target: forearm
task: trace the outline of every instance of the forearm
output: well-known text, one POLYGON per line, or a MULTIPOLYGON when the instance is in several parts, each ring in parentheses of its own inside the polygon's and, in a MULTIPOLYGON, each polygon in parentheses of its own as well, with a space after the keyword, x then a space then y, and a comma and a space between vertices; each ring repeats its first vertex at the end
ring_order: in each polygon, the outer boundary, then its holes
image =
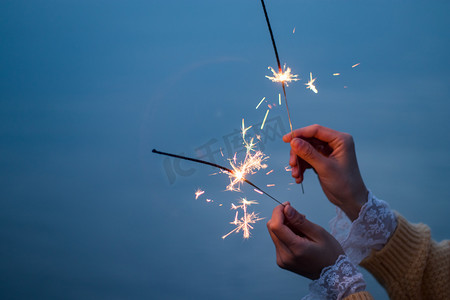
POLYGON ((391 299, 410 299, 414 298, 433 299, 450 299, 450 285, 448 280, 450 277, 450 242, 446 241, 439 243, 432 241, 429 227, 423 224, 411 224, 406 219, 397 214, 398 225, 396 230, 384 248, 378 251, 373 251, 370 256, 365 259, 361 262, 361 266, 367 269, 386 289, 391 299))

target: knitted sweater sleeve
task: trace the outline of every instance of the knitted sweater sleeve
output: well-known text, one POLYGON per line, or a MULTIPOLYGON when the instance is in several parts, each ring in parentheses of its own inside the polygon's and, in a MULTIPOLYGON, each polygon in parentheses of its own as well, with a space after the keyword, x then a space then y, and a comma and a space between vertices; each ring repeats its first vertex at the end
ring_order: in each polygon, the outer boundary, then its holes
MULTIPOLYGON (((360 264, 371 273, 372 273, 379 283, 385 287, 391 299, 450 299, 450 241, 448 240, 438 243, 432 240, 429 227, 423 224, 411 224, 404 218, 397 214, 397 227, 394 233, 386 245, 380 251, 374 251, 366 258, 360 264)), ((356 299, 366 299, 364 298, 353 298, 356 299)))

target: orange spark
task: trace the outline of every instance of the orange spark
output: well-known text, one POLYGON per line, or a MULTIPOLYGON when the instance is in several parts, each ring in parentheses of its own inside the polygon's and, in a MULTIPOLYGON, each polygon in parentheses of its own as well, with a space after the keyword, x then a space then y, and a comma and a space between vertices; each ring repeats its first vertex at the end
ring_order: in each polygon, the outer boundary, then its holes
POLYGON ((275 186, 275 184, 267 184, 267 187, 271 187, 275 186))
POLYGON ((339 76, 341 74, 339 73, 333 73, 333 76, 339 76))
POLYGON ((264 193, 260 191, 261 190, 255 189, 254 190, 254 191, 262 195, 264 193))
POLYGON ((273 169, 268 172, 265 174, 267 175, 271 174, 274 170, 273 169))
POLYGON ((358 66, 359 65, 361 64, 359 63, 352 65, 352 68, 354 68, 358 66))

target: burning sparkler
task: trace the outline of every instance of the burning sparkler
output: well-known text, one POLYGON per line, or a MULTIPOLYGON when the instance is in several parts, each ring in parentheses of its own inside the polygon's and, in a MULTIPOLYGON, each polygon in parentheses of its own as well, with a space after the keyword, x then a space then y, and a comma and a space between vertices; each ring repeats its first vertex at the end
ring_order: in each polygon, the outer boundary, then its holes
POLYGON ((318 93, 318 91, 315 85, 314 84, 314 83, 316 79, 315 77, 313 80, 312 75, 312 74, 310 71, 310 80, 304 85, 307 85, 306 89, 311 89, 314 93, 318 93))
MULTIPOLYGON (((273 69, 272 70, 273 74, 279 74, 283 73, 282 70, 280 61, 275 41, 274 37, 267 12, 264 1, 265 0, 261 0, 261 2, 263 9, 266 21, 269 31, 273 47, 277 62, 278 69, 278 73, 275 73, 273 69)), ((293 129, 287 99, 285 85, 285 83, 287 87, 287 85, 285 81, 281 81, 284 96, 286 107, 292 138, 294 138, 293 129)), ((300 169, 300 163, 298 155, 297 157, 297 164, 300 169)), ((302 192, 304 193, 303 183, 301 183, 302 192)), ((293 80, 291 77, 292 81, 296 81, 296 74, 293 80)), ((288 76, 284 75, 283 77, 284 79, 288 76)), ((290 70, 288 67, 289 73, 290 75, 290 70)))
POLYGON ((292 74, 291 72, 291 68, 287 67, 286 69, 286 63, 283 67, 283 70, 279 69, 279 72, 276 72, 273 68, 269 66, 268 69, 272 72, 274 76, 264 76, 274 82, 280 82, 288 86, 288 82, 289 83, 293 81, 297 81, 300 80, 296 74, 292 74))
POLYGON ((247 207, 253 204, 259 204, 255 201, 249 201, 244 198, 239 201, 240 205, 236 205, 232 204, 232 208, 230 209, 236 210, 235 218, 233 222, 229 222, 237 227, 222 237, 224 239, 233 233, 239 233, 242 229, 243 233, 243 237, 247 240, 250 236, 250 229, 253 229, 253 226, 251 225, 263 219, 263 218, 258 217, 258 214, 254 212, 247 212, 247 207), (239 218, 239 214, 238 209, 243 209, 243 216, 239 218))
POLYGON ((219 169, 223 171, 231 177, 239 177, 241 181, 241 182, 245 182, 264 194, 279 204, 283 205, 282 203, 272 196, 263 190, 247 179, 245 178, 244 173, 235 174, 235 171, 226 167, 213 163, 198 159, 188 157, 174 154, 160 151, 153 149, 152 152, 158 154, 168 156, 185 160, 203 164, 211 166, 219 169))
MULTIPOLYGON (((253 137, 248 142, 246 139, 246 133, 252 126, 246 128, 245 126, 244 119, 242 119, 242 135, 243 143, 246 149, 245 160, 238 165, 236 162, 236 154, 233 160, 229 160, 231 167, 233 171, 230 177, 230 183, 226 189, 230 191, 240 191, 240 184, 244 181, 246 174, 254 174, 258 170, 263 169, 268 166, 262 162, 268 159, 268 156, 265 156, 263 152, 254 149, 255 145, 253 137)), ((226 172, 230 175, 228 171, 224 171, 226 172)))

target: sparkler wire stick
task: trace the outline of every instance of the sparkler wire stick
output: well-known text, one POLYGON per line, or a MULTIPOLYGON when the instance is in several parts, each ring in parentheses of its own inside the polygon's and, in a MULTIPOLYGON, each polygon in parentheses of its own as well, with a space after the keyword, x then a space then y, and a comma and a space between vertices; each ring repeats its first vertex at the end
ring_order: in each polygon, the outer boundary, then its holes
MULTIPOLYGON (((153 148, 152 152, 158 154, 172 157, 190 161, 207 165, 217 168, 218 168, 231 174, 234 174, 234 171, 226 167, 217 164, 202 160, 188 157, 169 153, 159 151, 153 148)), ((285 205, 269 194, 248 180, 244 178, 242 180, 255 188, 279 204, 285 206, 285 205)))
MULTIPOLYGON (((267 11, 265 5, 264 0, 260 0, 263 8, 266 21, 269 30, 272 43, 276 58, 279 71, 279 73, 282 73, 282 69, 274 37, 271 27, 267 11)), ((289 124, 291 132, 292 139, 294 138, 293 129, 290 115, 290 111, 288 105, 285 86, 285 82, 283 80, 282 82, 282 86, 285 102, 286 107, 288 116, 289 124)), ((297 165, 300 170, 300 163, 298 155, 297 157, 297 165)), ((303 183, 301 183, 302 192, 304 193, 304 190, 303 183)))

